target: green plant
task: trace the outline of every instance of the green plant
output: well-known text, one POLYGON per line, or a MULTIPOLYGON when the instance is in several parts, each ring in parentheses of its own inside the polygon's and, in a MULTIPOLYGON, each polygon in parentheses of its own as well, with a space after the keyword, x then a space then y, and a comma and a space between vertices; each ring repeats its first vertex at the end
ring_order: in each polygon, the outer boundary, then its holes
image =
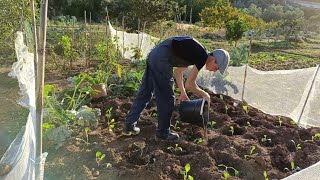
POLYGON ((180 129, 179 125, 178 127, 179 121, 177 120, 174 125, 169 125, 172 127, 176 130, 179 130, 180 129))
POLYGON ((282 124, 282 121, 280 115, 278 118, 279 126, 283 125, 282 124))
POLYGON ((231 177, 230 173, 229 173, 228 169, 232 169, 234 171, 234 175, 237 176, 239 175, 239 171, 232 167, 229 167, 223 164, 219 164, 218 166, 220 167, 224 167, 225 168, 223 176, 224 176, 224 179, 227 179, 231 177))
POLYGON ((197 144, 199 144, 203 142, 204 140, 201 138, 196 138, 193 142, 197 144))
POLYGON ((294 173, 300 170, 300 167, 299 166, 295 166, 294 162, 292 161, 290 162, 291 170, 288 168, 284 168, 284 170, 287 170, 289 172, 294 173))
POLYGON ((246 113, 247 115, 248 113, 248 106, 247 105, 243 105, 242 107, 243 109, 246 113))
POLYGON ((265 170, 263 174, 265 179, 265 180, 269 180, 268 176, 266 171, 265 170))
POLYGON ((184 170, 180 170, 180 172, 183 176, 183 179, 186 180, 193 180, 194 178, 190 175, 188 175, 189 170, 190 172, 191 167, 189 163, 187 163, 184 168, 184 170))
POLYGON ((225 106, 225 113, 227 114, 229 108, 227 104, 225 104, 224 108, 225 106))
POLYGON ((96 162, 98 165, 99 166, 101 161, 107 156, 105 154, 101 154, 103 153, 99 151, 97 152, 96 153, 96 162))
POLYGON ((132 59, 137 60, 141 59, 143 57, 142 50, 141 48, 136 47, 132 47, 131 50, 133 51, 134 55, 133 54, 132 59))
POLYGON ((180 148, 178 144, 175 144, 175 147, 173 147, 171 146, 166 149, 170 150, 172 152, 181 151, 181 153, 183 149, 181 147, 180 148))
POLYGON ((290 120, 290 124, 293 125, 297 125, 297 124, 294 120, 290 120))
POLYGON ((314 141, 317 137, 320 138, 320 133, 316 133, 313 137, 312 135, 312 141, 314 141))
POLYGON ((244 155, 245 160, 246 159, 250 157, 254 157, 256 155, 254 154, 253 153, 256 148, 255 146, 251 146, 250 153, 249 155, 245 154, 247 155, 244 155))
POLYGON ((269 143, 271 143, 271 139, 266 137, 268 136, 266 135, 265 134, 263 138, 261 138, 261 140, 262 144, 266 144, 268 140, 269 143))
POLYGON ((135 143, 137 142, 133 143, 138 149, 139 147, 140 153, 140 157, 142 157, 144 148, 145 148, 145 144, 143 143, 135 143))
POLYGON ((300 143, 298 144, 296 144, 294 140, 290 140, 290 142, 292 142, 294 144, 295 148, 296 151, 300 150, 302 148, 300 143))
POLYGON ((85 140, 81 138, 76 138, 76 139, 84 142, 85 143, 87 144, 85 145, 89 145, 90 144, 89 141, 88 135, 89 129, 87 126, 84 130, 85 132, 86 140, 85 140))
POLYGON ((247 123, 247 126, 251 127, 251 123, 249 121, 245 122, 247 123))
POLYGON ((109 118, 108 121, 108 129, 111 133, 112 132, 115 126, 115 119, 112 118, 111 121, 109 118))
POLYGON ((210 127, 211 128, 213 129, 215 124, 216 124, 216 122, 212 120, 213 121, 209 121, 208 124, 210 127))
POLYGON ((229 127, 231 128, 227 131, 231 132, 232 137, 234 134, 234 127, 232 126, 229 127))
POLYGON ((93 86, 96 85, 107 84, 108 82, 108 81, 110 74, 106 71, 100 70, 98 70, 89 74, 86 74, 86 82, 90 84, 89 85, 93 86))
POLYGON ((59 43, 59 45, 61 45, 62 46, 65 58, 69 61, 70 65, 71 68, 72 66, 72 61, 76 59, 79 55, 77 51, 73 48, 72 43, 73 43, 71 39, 68 35, 62 35, 61 39, 59 43))

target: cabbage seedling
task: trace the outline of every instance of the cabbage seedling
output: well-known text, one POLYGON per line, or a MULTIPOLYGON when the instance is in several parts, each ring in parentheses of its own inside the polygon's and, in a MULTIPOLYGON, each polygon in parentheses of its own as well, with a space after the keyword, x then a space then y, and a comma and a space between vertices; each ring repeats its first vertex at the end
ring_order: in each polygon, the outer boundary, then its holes
POLYGON ((193 141, 193 142, 197 144, 199 144, 203 142, 203 139, 202 138, 198 138, 193 141))
POLYGON ((225 106, 225 113, 227 114, 228 109, 229 109, 226 103, 225 106))
POLYGON ((227 131, 231 132, 231 135, 234 135, 234 127, 232 126, 229 127, 231 128, 227 131))
POLYGON ((278 118, 279 126, 283 125, 282 124, 282 121, 280 115, 278 118))
POLYGON ((97 153, 96 151, 96 161, 99 167, 101 161, 106 157, 106 155, 101 153, 99 150, 97 153))
POLYGON ((268 176, 266 171, 265 170, 263 174, 265 179, 265 180, 269 180, 268 176))
POLYGON ((292 142, 294 144, 296 151, 300 150, 302 148, 300 143, 298 144, 295 143, 294 140, 290 140, 290 142, 292 142))
POLYGON ((239 171, 232 167, 229 167, 222 164, 218 165, 220 167, 224 167, 225 168, 223 176, 224 176, 224 179, 227 179, 231 177, 231 176, 228 171, 228 169, 230 169, 234 170, 235 177, 236 176, 240 175, 239 174, 239 171))
POLYGON ((263 138, 261 138, 261 142, 264 144, 266 144, 266 143, 268 140, 271 144, 271 139, 266 137, 268 136, 266 135, 265 134, 263 138))
POLYGON ((194 178, 190 175, 188 175, 189 170, 190 172, 191 167, 189 163, 187 163, 184 168, 186 170, 182 171, 184 170, 180 170, 180 172, 183 176, 183 179, 186 180, 193 180, 194 178))
POLYGON ((248 156, 247 154, 245 155, 244 156, 245 159, 251 157, 253 157, 257 154, 253 154, 253 153, 256 148, 255 146, 251 146, 250 154, 248 156))
POLYGON ((76 138, 76 140, 78 140, 82 141, 88 145, 89 143, 90 145, 88 138, 88 134, 89 128, 87 127, 83 130, 85 131, 86 139, 87 140, 85 140, 81 138, 76 138))
POLYGON ((300 167, 296 166, 295 165, 293 161, 290 163, 291 167, 291 171, 288 169, 290 168, 284 168, 284 170, 287 170, 289 172, 291 172, 291 174, 301 170, 300 167))
POLYGON ((143 149, 145 148, 145 144, 143 143, 133 143, 135 146, 139 148, 140 152, 140 157, 142 157, 143 153, 143 149))
POLYGON ((247 105, 243 105, 242 107, 243 109, 246 113, 247 115, 248 113, 248 106, 247 105))
POLYGON ((178 144, 175 144, 175 147, 173 147, 171 146, 166 149, 170 150, 172 152, 181 151, 181 153, 183 149, 181 147, 180 148, 178 144))
POLYGON ((316 133, 313 137, 312 135, 312 141, 314 141, 317 137, 320 138, 320 133, 316 133))
POLYGON ((114 119, 109 120, 108 118, 108 129, 111 133, 112 132, 115 126, 115 119, 114 119))
POLYGON ((212 120, 213 121, 209 121, 208 124, 210 127, 211 128, 213 129, 215 124, 216 124, 216 122, 212 120))
POLYGON ((173 126, 172 124, 171 127, 172 127, 176 130, 179 130, 181 128, 178 126, 179 122, 178 119, 173 126))

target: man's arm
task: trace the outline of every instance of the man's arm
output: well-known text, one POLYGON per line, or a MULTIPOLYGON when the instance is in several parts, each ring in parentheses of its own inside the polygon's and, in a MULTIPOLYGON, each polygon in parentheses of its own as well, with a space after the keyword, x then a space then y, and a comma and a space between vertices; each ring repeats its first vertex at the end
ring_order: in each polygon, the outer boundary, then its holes
POLYGON ((180 91, 179 101, 189 100, 189 99, 186 93, 183 81, 183 73, 186 68, 187 67, 178 67, 175 72, 175 76, 178 87, 180 91))
POLYGON ((191 70, 186 82, 185 86, 186 88, 187 89, 196 94, 202 97, 209 103, 210 103, 210 95, 206 92, 199 88, 197 84, 196 83, 196 79, 199 71, 198 70, 196 66, 194 65, 191 70))

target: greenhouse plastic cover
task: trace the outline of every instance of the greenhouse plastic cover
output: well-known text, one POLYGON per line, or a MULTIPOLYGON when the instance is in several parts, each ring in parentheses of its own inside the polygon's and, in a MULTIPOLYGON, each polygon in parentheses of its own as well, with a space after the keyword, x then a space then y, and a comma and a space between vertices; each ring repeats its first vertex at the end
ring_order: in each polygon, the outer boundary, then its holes
POLYGON ((10 172, 4 175, 5 176, 0 176, 0 180, 31 180, 36 178, 39 179, 43 179, 43 174, 44 164, 47 154, 48 153, 43 153, 41 157, 36 157, 35 152, 36 145, 35 136, 36 119, 35 116, 35 91, 34 68, 34 63, 33 54, 28 52, 28 48, 24 45, 23 36, 22 32, 17 32, 17 37, 15 42, 16 54, 18 61, 12 65, 12 70, 9 75, 10 76, 15 78, 19 81, 19 85, 22 97, 19 101, 19 104, 29 109, 30 111, 26 125, 22 128, 15 139, 11 144, 8 149, 0 160, 0 164, 12 166, 10 172), (36 175, 35 167, 40 163, 40 172, 36 175))
MULTIPOLYGON (((227 95, 235 99, 242 100, 242 93, 243 95, 243 99, 250 105, 268 114, 285 116, 289 117, 303 127, 312 126, 320 127, 320 77, 319 66, 304 69, 288 70, 264 71, 257 70, 248 66, 244 66, 240 67, 229 67, 225 76, 223 76, 219 73, 213 73, 203 69, 198 74, 197 83, 201 86, 207 88, 215 93, 227 95), (245 78, 245 88, 243 88, 244 80, 245 78), (247 72, 246 79, 245 76, 245 72, 247 72)), ((298 173, 294 174, 286 179, 298 179, 302 180, 313 179, 319 177, 320 162, 298 173), (308 176, 302 175, 308 172, 308 176)), ((114 39, 117 35, 120 40, 116 45, 120 48, 124 41, 125 45, 135 44, 137 41, 137 34, 133 34, 114 30, 109 21, 109 26, 111 30, 111 34, 114 39)), ((144 58, 148 54, 153 47, 152 45, 153 41, 151 36, 144 34, 147 38, 144 39, 144 43, 148 46, 143 46, 144 58)), ((124 54, 124 58, 130 58, 131 54, 128 52, 124 54)))

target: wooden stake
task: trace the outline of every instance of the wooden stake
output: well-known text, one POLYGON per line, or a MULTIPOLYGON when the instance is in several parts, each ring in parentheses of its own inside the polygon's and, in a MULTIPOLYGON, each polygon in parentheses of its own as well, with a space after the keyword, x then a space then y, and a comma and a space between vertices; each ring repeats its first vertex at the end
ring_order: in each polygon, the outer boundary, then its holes
MULTIPOLYGON (((36 80, 37 75, 37 71, 38 57, 38 44, 37 31, 35 15, 35 5, 34 0, 31 0, 32 19, 33 30, 34 46, 34 51, 33 49, 34 57, 34 71, 35 83, 37 83, 37 78, 36 80)), ((35 87, 37 87, 37 84, 35 84, 35 87)))
MULTIPOLYGON (((38 54, 39 52, 39 59, 37 69, 38 70, 37 74, 36 101, 36 139, 36 158, 40 158, 38 159, 41 160, 42 150, 42 127, 43 115, 42 111, 43 107, 43 91, 44 87, 45 65, 45 51, 46 43, 47 21, 48 0, 43 0, 41 4, 40 23, 40 31, 39 46, 40 48, 38 54)), ((40 178, 41 172, 41 161, 39 161, 36 167, 36 178, 37 180, 42 178, 41 176, 40 178)))
POLYGON ((87 28, 86 24, 87 26, 86 11, 84 11, 84 21, 85 19, 84 25, 85 39, 85 45, 84 52, 85 66, 88 67, 88 61, 86 57, 87 45, 87 28))
POLYGON ((125 49, 124 42, 125 31, 125 27, 124 22, 125 16, 123 16, 122 20, 123 34, 123 45, 122 50, 123 50, 122 54, 122 58, 124 58, 125 49))

